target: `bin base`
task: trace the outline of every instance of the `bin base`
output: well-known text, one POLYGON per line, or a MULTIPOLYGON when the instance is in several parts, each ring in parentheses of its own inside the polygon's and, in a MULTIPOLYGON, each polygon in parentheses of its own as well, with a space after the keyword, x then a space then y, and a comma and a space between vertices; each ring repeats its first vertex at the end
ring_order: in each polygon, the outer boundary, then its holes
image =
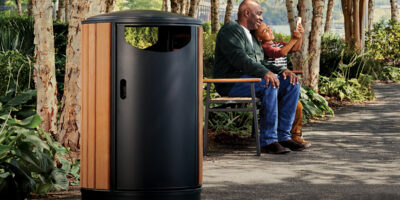
POLYGON ((118 191, 100 190, 81 188, 82 198, 84 200, 88 199, 105 200, 144 200, 142 199, 149 200, 200 200, 201 195, 201 187, 190 189, 171 190, 139 191, 118 191))

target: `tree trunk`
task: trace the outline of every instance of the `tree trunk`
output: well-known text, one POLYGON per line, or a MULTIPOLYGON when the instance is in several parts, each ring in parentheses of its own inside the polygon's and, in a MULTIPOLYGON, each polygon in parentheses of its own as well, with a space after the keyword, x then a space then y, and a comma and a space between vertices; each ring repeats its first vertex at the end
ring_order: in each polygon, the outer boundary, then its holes
POLYGON ((324 27, 324 32, 330 32, 330 29, 332 21, 332 15, 334 3, 334 0, 329 0, 328 3, 326 18, 325 29, 324 27))
POLYGON ((397 0, 390 0, 391 6, 391 18, 392 20, 396 20, 397 22, 398 18, 398 9, 397 0))
POLYGON ((81 109, 79 100, 81 89, 80 76, 81 54, 80 50, 81 40, 81 21, 91 16, 103 13, 112 9, 113 1, 94 0, 72 0, 71 9, 71 17, 69 22, 68 35, 68 41, 66 55, 66 65, 64 87, 64 95, 62 99, 61 111, 62 111, 56 139, 66 147, 70 147, 72 151, 78 151, 80 146, 79 140, 80 138, 80 115, 81 109))
POLYGON ((308 58, 307 60, 308 54, 310 27, 310 23, 309 18, 311 9, 311 5, 310 0, 299 0, 298 3, 297 7, 298 11, 298 15, 302 18, 302 25, 304 29, 304 33, 302 39, 302 45, 300 49, 300 50, 293 54, 292 55, 293 70, 299 70, 303 71, 303 77, 307 77, 306 76, 308 72, 308 67, 302 67, 304 66, 308 66, 308 58))
POLYGON ((200 0, 191 0, 190 3, 189 15, 188 16, 192 17, 197 18, 198 8, 198 7, 200 0))
POLYGON ((106 6, 105 4, 106 8, 105 11, 106 13, 113 12, 114 10, 116 0, 106 0, 106 6))
POLYGON ((16 3, 19 15, 22 15, 23 13, 21 4, 21 0, 15 0, 15 4, 16 3))
POLYGON ((65 8, 66 0, 59 0, 59 6, 57 12, 57 21, 64 22, 65 22, 65 8))
POLYGON ((178 13, 178 0, 170 0, 171 4, 171 12, 174 13, 178 13))
POLYGON ((319 71, 320 63, 321 41, 321 36, 323 32, 323 15, 325 0, 312 0, 313 10, 312 26, 311 30, 309 47, 309 51, 310 57, 307 76, 304 81, 304 85, 308 86, 318 93, 318 87, 319 71))
POLYGON ((43 120, 40 126, 44 131, 53 135, 57 133, 57 86, 55 68, 55 60, 54 37, 53 32, 52 9, 52 1, 44 0, 33 0, 33 5, 32 9, 34 20, 34 33, 35 55, 36 59, 34 64, 35 68, 35 83, 37 94, 37 112, 43 120))
POLYGON ((88 17, 98 14, 105 13, 107 13, 113 10, 114 6, 114 0, 90 0, 92 1, 88 1, 91 3, 89 8, 89 12, 87 16, 88 17))
POLYGON ((228 23, 229 21, 230 23, 231 16, 232 14, 233 4, 232 0, 227 0, 226 12, 225 13, 224 24, 228 23))
POLYGON ((349 1, 345 0, 341 0, 342 4, 342 9, 344 17, 345 38, 346 43, 349 44, 352 42, 352 7, 350 4, 352 1, 353 0, 349 1))
POLYGON ((33 8, 32 0, 28 0, 28 16, 32 16, 32 6, 33 8))
POLYGON ((162 3, 162 11, 168 11, 168 7, 167 0, 163 0, 162 3))
POLYGON ((360 29, 360 0, 353 0, 353 17, 354 15, 353 22, 353 29, 354 31, 352 37, 354 40, 354 46, 357 52, 358 50, 358 53, 361 49, 361 45, 360 34, 361 34, 360 29))
POLYGON ((219 0, 211 0, 211 23, 212 33, 216 33, 218 32, 220 28, 219 19, 219 11, 218 7, 219 3, 219 0))
POLYGON ((190 0, 186 0, 185 14, 188 15, 189 13, 190 4, 190 0))
POLYGON ((65 8, 65 21, 68 22, 70 21, 71 17, 71 9, 72 1, 74 0, 64 0, 66 1, 65 8))
POLYGON ((368 0, 368 31, 371 31, 372 30, 374 13, 374 0, 368 0))
POLYGON ((294 0, 286 0, 286 4, 288 19, 289 24, 290 28, 290 31, 293 32, 296 28, 295 12, 294 9, 294 0))
POLYGON ((178 0, 179 8, 179 14, 184 15, 185 7, 185 0, 178 0))

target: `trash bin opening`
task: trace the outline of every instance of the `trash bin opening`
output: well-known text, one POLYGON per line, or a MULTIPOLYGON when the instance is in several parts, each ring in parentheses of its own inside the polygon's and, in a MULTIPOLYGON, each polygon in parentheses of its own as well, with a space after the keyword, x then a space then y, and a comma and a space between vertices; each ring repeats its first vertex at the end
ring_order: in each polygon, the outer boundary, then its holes
POLYGON ((124 32, 126 42, 134 47, 142 50, 160 52, 166 52, 175 51, 180 49, 184 47, 190 42, 191 38, 191 26, 164 26, 152 27, 126 26, 125 29, 125 34, 124 32))

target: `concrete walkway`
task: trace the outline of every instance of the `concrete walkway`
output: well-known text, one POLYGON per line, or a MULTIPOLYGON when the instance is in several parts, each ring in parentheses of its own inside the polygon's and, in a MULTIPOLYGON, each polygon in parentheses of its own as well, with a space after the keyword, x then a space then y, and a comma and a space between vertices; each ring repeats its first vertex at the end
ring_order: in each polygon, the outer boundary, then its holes
POLYGON ((377 100, 366 105, 360 105, 348 106, 336 111, 335 117, 329 120, 317 122, 304 127, 303 131, 306 139, 312 142, 311 148, 301 152, 294 152, 284 155, 277 155, 263 154, 259 157, 255 156, 255 149, 247 149, 214 151, 204 159, 204 171, 202 199, 211 199, 216 200, 227 199, 248 200, 263 199, 305 199, 309 200, 322 199, 400 199, 400 84, 379 84, 374 86, 377 100))

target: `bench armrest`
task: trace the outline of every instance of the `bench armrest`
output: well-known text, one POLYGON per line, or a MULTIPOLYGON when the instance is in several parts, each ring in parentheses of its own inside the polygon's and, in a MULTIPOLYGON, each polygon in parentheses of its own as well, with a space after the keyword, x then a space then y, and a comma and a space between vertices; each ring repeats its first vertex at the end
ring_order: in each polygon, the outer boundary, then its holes
POLYGON ((296 74, 303 74, 303 71, 299 70, 293 70, 292 72, 296 74))
POLYGON ((227 83, 244 82, 261 82, 261 78, 224 78, 222 79, 203 79, 203 83, 227 83))

